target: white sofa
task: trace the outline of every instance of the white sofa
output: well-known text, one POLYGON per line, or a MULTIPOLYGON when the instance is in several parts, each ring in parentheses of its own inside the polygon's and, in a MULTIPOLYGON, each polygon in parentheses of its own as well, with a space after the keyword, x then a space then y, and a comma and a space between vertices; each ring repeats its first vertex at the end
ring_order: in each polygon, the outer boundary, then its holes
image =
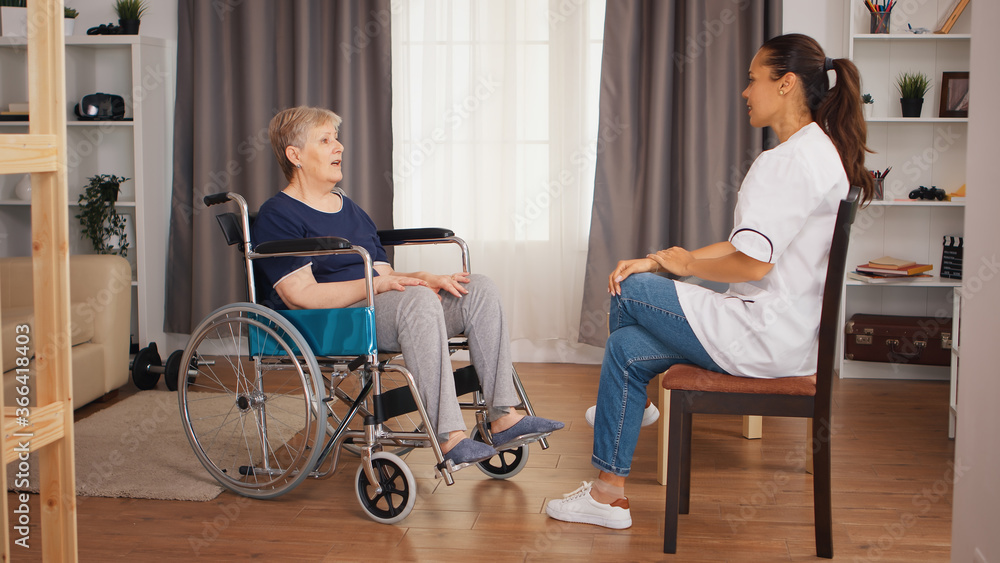
MULTIPOLYGON (((130 265, 123 257, 111 255, 75 255, 70 258, 71 330, 73 393, 74 408, 77 408, 102 397, 127 383, 129 376, 130 315, 132 294, 130 265)), ((17 358, 22 354, 17 350, 16 327, 27 324, 30 328, 31 355, 34 351, 32 262, 30 257, 0 258, 0 310, 3 381, 5 403, 9 406, 14 404, 15 395, 17 358)), ((35 405, 34 359, 29 364, 32 376, 29 396, 35 405)))

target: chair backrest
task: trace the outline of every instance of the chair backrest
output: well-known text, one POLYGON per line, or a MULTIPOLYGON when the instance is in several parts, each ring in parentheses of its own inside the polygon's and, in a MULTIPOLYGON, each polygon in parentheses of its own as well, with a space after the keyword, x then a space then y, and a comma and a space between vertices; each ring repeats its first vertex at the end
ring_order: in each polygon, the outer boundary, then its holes
POLYGON ((840 321, 841 301, 843 297, 848 248, 851 228, 855 218, 860 199, 861 187, 851 186, 846 198, 840 202, 832 240, 825 282, 819 331, 819 343, 817 373, 817 401, 823 400, 826 405, 816 405, 817 412, 824 406, 828 413, 834 371, 837 358, 837 341, 841 332, 840 321))

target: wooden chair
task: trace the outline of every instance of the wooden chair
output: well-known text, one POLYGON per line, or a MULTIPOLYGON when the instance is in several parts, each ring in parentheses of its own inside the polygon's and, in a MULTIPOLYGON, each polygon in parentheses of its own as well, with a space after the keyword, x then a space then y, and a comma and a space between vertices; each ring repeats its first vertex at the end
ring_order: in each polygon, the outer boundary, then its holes
POLYGON ((832 559, 831 463, 829 434, 832 385, 838 334, 840 330, 840 307, 843 291, 849 235, 859 201, 860 188, 850 187, 848 197, 840 203, 833 237, 825 283, 820 324, 817 373, 809 376, 762 379, 739 377, 710 371, 687 364, 676 364, 662 375, 661 411, 668 428, 666 467, 667 484, 664 531, 664 553, 676 553, 678 515, 689 513, 690 490, 692 413, 776 416, 809 418, 814 468, 813 485, 817 555, 832 559))

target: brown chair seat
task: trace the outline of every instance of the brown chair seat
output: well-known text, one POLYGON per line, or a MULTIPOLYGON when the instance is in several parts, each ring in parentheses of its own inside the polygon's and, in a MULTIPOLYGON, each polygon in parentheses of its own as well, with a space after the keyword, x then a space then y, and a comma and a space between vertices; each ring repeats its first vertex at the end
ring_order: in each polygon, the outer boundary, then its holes
POLYGON ((661 382, 663 388, 671 390, 685 390, 721 393, 764 394, 816 396, 817 375, 772 378, 758 378, 735 376, 712 371, 690 364, 676 364, 663 374, 661 382))

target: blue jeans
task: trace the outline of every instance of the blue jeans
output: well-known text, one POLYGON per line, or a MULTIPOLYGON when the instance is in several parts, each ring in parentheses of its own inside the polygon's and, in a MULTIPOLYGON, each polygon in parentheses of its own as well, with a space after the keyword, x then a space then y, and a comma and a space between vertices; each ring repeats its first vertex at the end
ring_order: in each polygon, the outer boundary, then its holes
POLYGON ((610 334, 607 341, 600 379, 596 410, 592 464, 600 470, 621 476, 629 474, 646 404, 648 382, 673 365, 679 363, 690 363, 715 371, 724 372, 710 357, 693 332, 679 303, 674 281, 657 275, 644 273, 630 276, 621 283, 621 295, 612 297, 609 322, 610 334))

